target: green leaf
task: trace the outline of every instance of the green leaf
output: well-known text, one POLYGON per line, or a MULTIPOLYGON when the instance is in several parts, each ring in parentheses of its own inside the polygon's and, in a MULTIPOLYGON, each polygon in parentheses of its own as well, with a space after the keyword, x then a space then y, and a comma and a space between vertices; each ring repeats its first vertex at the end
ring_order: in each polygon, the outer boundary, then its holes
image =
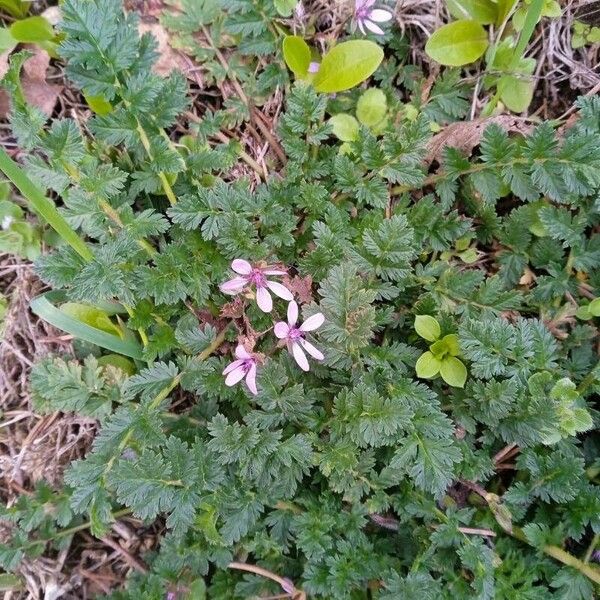
POLYGON ((582 320, 588 320, 592 319, 594 315, 592 315, 589 309, 589 305, 583 305, 579 307, 578 308, 576 312, 576 317, 582 320))
POLYGON ((457 357, 450 356, 443 359, 440 369, 440 374, 443 380, 451 386, 463 388, 466 381, 467 375, 467 370, 465 366, 457 357))
POLYGON ((375 88, 369 88, 361 95, 357 103, 356 114, 358 121, 362 124, 370 128, 374 128, 385 118, 387 111, 387 100, 385 94, 381 89, 375 88))
POLYGON ((206 585, 203 579, 197 579, 189 585, 189 591, 183 596, 183 600, 206 600, 206 585))
POLYGON ((280 16, 285 17, 289 17, 292 13, 298 2, 298 0, 274 0, 274 4, 277 11, 280 16))
POLYGON ((4 149, 0 147, 0 169, 23 195, 29 203, 32 209, 52 227, 53 227, 63 240, 71 246, 84 260, 89 261, 93 260, 93 253, 57 210, 53 202, 45 196, 41 190, 31 181, 23 169, 16 164, 8 155, 4 149))
POLYGON ((508 109, 516 113, 520 113, 526 110, 530 104, 533 97, 534 89, 534 84, 532 80, 526 78, 509 75, 504 75, 497 81, 497 89, 501 100, 508 109))
POLYGON ((592 300, 588 306, 588 310, 591 315, 595 317, 600 317, 600 298, 595 298, 597 299, 592 300))
POLYGON ((95 95, 89 95, 84 93, 84 98, 92 111, 100 116, 104 116, 112 112, 113 108, 111 104, 105 99, 101 96, 95 95))
POLYGON ((473 20, 460 20, 448 24, 435 31, 426 44, 425 51, 434 61, 447 66, 460 66, 472 63, 479 59, 485 52, 488 46, 488 36, 482 25, 473 20))
POLYGON ((443 337, 442 340, 447 345, 448 351, 451 356, 458 356, 460 353, 459 337, 455 334, 449 334, 443 337))
POLYGON ((437 320, 433 317, 429 315, 416 315, 414 323, 414 328, 418 335, 427 340, 432 342, 438 339, 441 334, 440 326, 437 320))
POLYGON ((15 575, 7 573, 0 573, 0 591, 5 592, 11 591, 15 592, 23 589, 23 582, 20 578, 15 575))
POLYGON ((416 372, 418 377, 427 379, 435 377, 439 373, 442 363, 439 359, 435 357, 433 353, 428 351, 421 355, 417 361, 415 366, 416 372))
POLYGON ((307 76, 309 67, 311 60, 311 53, 310 48, 301 36, 286 36, 283 41, 283 57, 288 67, 294 74, 298 78, 303 79, 307 76))
POLYGON ((60 311, 67 315, 92 327, 116 335, 121 336, 122 332, 120 328, 113 323, 106 312, 96 307, 89 305, 71 302, 68 302, 60 306, 60 311))
POLYGON ((55 34, 51 24, 44 18, 40 16, 35 16, 14 22, 10 27, 10 32, 14 39, 23 43, 33 43, 49 41, 53 39, 55 34))
POLYGON ((347 142, 355 141, 358 137, 359 129, 358 121, 352 116, 344 113, 339 113, 339 114, 332 116, 329 121, 333 128, 333 134, 342 141, 347 142))
POLYGON ((2 27, 4 28, 0 28, 0 53, 9 52, 16 46, 17 42, 13 36, 8 28, 2 27))
POLYGON ((53 305, 51 301, 61 297, 55 292, 50 292, 37 297, 31 301, 30 306, 31 310, 42 319, 54 326, 81 339, 106 349, 137 359, 142 359, 142 350, 138 343, 130 340, 122 340, 118 337, 97 329, 67 315, 53 305))
POLYGON ((375 72, 383 59, 384 54, 382 49, 375 43, 367 40, 352 40, 337 45, 324 55, 320 68, 313 81, 314 88, 319 92, 326 93, 335 93, 347 90, 363 82, 375 72))
POLYGON ((23 19, 28 13, 32 3, 31 0, 0 0, 0 9, 6 12, 12 16, 18 19, 23 19))
POLYGON ((449 12, 456 19, 471 19, 483 25, 487 24, 491 24, 496 21, 498 14, 498 6, 491 0, 446 0, 449 12))

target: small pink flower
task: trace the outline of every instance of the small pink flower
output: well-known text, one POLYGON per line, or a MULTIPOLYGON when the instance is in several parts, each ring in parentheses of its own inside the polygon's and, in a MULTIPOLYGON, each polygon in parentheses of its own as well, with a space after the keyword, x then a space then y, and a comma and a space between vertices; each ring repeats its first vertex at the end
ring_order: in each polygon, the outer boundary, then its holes
POLYGON ((393 14, 388 10, 372 7, 377 0, 355 0, 355 11, 352 30, 357 26, 363 34, 366 34, 365 28, 374 33, 383 36, 385 32, 376 24, 387 22, 393 18, 393 14))
POLYGON ((263 267, 251 265, 248 261, 241 259, 234 259, 231 264, 231 269, 239 275, 222 284, 220 288, 223 293, 231 295, 235 295, 243 292, 246 287, 253 285, 256 289, 256 298, 259 308, 266 313, 271 312, 273 306, 273 302, 269 290, 281 298, 287 301, 293 300, 293 295, 285 286, 280 283, 268 280, 266 276, 278 276, 285 275, 286 271, 268 265, 263 267))
POLYGON ((246 385, 255 396, 258 392, 256 384, 257 364, 255 356, 247 352, 243 345, 239 344, 235 351, 236 360, 234 361, 225 368, 222 374, 226 376, 225 384, 230 387, 236 384, 245 378, 246 385))
POLYGON ((309 364, 304 351, 313 357, 318 360, 323 360, 324 356, 317 348, 305 339, 305 333, 319 328, 324 323, 324 315, 321 313, 317 313, 310 317, 300 326, 296 326, 298 318, 298 304, 293 300, 288 306, 287 316, 288 318, 288 323, 281 321, 275 324, 274 329, 275 335, 280 339, 285 339, 288 345, 288 349, 301 369, 305 371, 309 371, 309 364))
POLYGON ((314 74, 318 72, 320 68, 320 63, 316 62, 310 62, 308 69, 308 73, 314 74))

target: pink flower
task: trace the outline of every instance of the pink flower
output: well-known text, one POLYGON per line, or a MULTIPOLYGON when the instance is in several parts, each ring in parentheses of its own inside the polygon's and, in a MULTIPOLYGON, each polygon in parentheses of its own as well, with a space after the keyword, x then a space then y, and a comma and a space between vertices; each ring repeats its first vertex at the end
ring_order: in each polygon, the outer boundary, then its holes
POLYGON ((304 351, 313 357, 318 360, 323 360, 324 356, 317 348, 305 339, 305 333, 311 331, 315 330, 323 324, 325 316, 321 313, 317 313, 310 317, 301 326, 296 326, 298 315, 298 304, 293 300, 288 306, 287 316, 288 318, 288 323, 281 321, 275 324, 274 329, 274 333, 280 339, 285 339, 288 345, 288 349, 293 356, 298 365, 305 371, 309 371, 309 364, 304 351))
POLYGON ((382 23, 390 21, 394 15, 390 11, 383 9, 373 7, 376 0, 355 0, 355 13, 353 23, 353 30, 358 27, 363 34, 366 34, 365 28, 374 33, 383 36, 385 32, 375 23, 382 23))
POLYGON ((255 396, 258 392, 256 384, 257 364, 255 356, 247 352, 243 345, 239 344, 235 351, 236 360, 234 361, 225 368, 222 374, 226 376, 225 384, 230 387, 236 384, 245 378, 246 385, 255 396))
POLYGON ((240 259, 234 259, 231 264, 231 269, 239 275, 224 283, 220 287, 221 291, 226 294, 233 295, 239 294, 247 287, 253 285, 256 289, 256 298, 259 308, 265 313, 271 312, 273 306, 273 302, 269 290, 281 298, 287 301, 293 301, 293 294, 284 286, 280 283, 268 280, 265 276, 278 276, 285 275, 286 271, 268 265, 263 267, 251 265, 248 261, 240 259))

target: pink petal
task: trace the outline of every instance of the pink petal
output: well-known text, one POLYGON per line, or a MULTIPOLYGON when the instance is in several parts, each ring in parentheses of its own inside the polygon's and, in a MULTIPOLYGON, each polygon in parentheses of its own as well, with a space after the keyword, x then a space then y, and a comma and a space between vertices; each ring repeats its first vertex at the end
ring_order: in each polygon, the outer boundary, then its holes
POLYGON ((292 353, 295 360, 302 370, 309 371, 309 364, 305 354, 302 349, 298 343, 292 343, 292 353))
POLYGON ((317 313, 307 319, 300 327, 300 331, 312 331, 320 327, 323 323, 325 319, 324 315, 321 313, 317 313))
POLYGON ((297 321, 298 317, 298 306, 296 302, 292 300, 288 305, 287 314, 288 321, 289 325, 295 325, 297 321))
POLYGON ((385 33, 380 27, 373 22, 372 22, 367 19, 364 22, 365 27, 371 31, 372 32, 379 35, 384 35, 385 33))
POLYGON ((244 361, 240 360, 236 360, 231 363, 223 370, 222 375, 226 375, 232 371, 242 366, 244 361))
POLYGON ((364 28, 364 23, 362 19, 358 20, 357 19, 357 23, 358 27, 363 34, 366 35, 366 32, 364 28))
POLYGON ((387 10, 381 9, 374 9, 369 13, 368 18, 369 20, 380 23, 389 21, 393 18, 393 14, 387 10))
POLYGON ((236 348, 235 353, 236 358, 241 359, 246 359, 251 358, 251 354, 247 352, 243 345, 239 344, 236 348))
POLYGON ((280 283, 271 281, 267 281, 266 286, 275 294, 281 298, 287 301, 293 300, 293 295, 290 290, 280 283))
POLYGON ((251 392, 255 395, 259 394, 258 393, 256 382, 257 369, 256 364, 252 364, 246 376, 245 380, 248 387, 251 392))
POLYGON ((271 312, 273 305, 272 298, 269 292, 266 287, 257 287, 256 293, 256 297, 257 303, 259 307, 262 311, 266 313, 271 312))
POLYGON ((275 323, 274 329, 274 333, 277 338, 282 339, 286 338, 287 337, 289 332, 289 328, 288 324, 282 321, 275 323))
POLYGON ((248 261, 241 259, 236 259, 232 261, 231 266, 232 270, 239 274, 245 275, 249 275, 253 270, 252 266, 248 261))
POLYGON ((287 271, 273 267, 268 266, 261 270, 264 275, 274 275, 279 276, 286 275, 287 271))
POLYGON ((241 292, 245 286, 247 282, 244 277, 236 277, 220 285, 220 290, 224 293, 229 295, 233 295, 237 294, 241 292))
POLYGON ((300 343, 306 352, 316 359, 319 360, 324 360, 324 354, 320 351, 313 345, 305 339, 300 339, 300 343))
POLYGON ((230 371, 225 380, 225 384, 230 387, 236 384, 243 379, 246 374, 243 364, 238 367, 231 371, 230 371))

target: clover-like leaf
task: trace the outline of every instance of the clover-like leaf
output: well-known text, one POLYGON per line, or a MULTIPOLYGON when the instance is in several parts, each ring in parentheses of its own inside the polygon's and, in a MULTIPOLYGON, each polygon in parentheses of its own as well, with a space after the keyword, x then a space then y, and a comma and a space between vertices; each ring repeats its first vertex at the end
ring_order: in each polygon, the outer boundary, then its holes
POLYGON ((460 66, 472 63, 479 59, 485 52, 488 46, 488 36, 481 24, 474 20, 460 20, 448 24, 435 31, 429 39, 425 47, 426 52, 430 58, 443 65, 450 66, 460 66))
POLYGON ((418 315, 415 317, 414 328, 418 335, 426 340, 433 342, 438 339, 441 333, 441 329, 437 320, 433 317, 429 315, 418 315))
POLYGON ((467 375, 467 370, 464 364, 457 358, 452 356, 448 356, 441 361, 440 374, 443 379, 449 386, 463 388, 466 381, 467 375))
POLYGON ((415 366, 417 377, 429 379, 435 377, 440 371, 442 363, 433 353, 428 351, 421 355, 417 361, 415 366))

